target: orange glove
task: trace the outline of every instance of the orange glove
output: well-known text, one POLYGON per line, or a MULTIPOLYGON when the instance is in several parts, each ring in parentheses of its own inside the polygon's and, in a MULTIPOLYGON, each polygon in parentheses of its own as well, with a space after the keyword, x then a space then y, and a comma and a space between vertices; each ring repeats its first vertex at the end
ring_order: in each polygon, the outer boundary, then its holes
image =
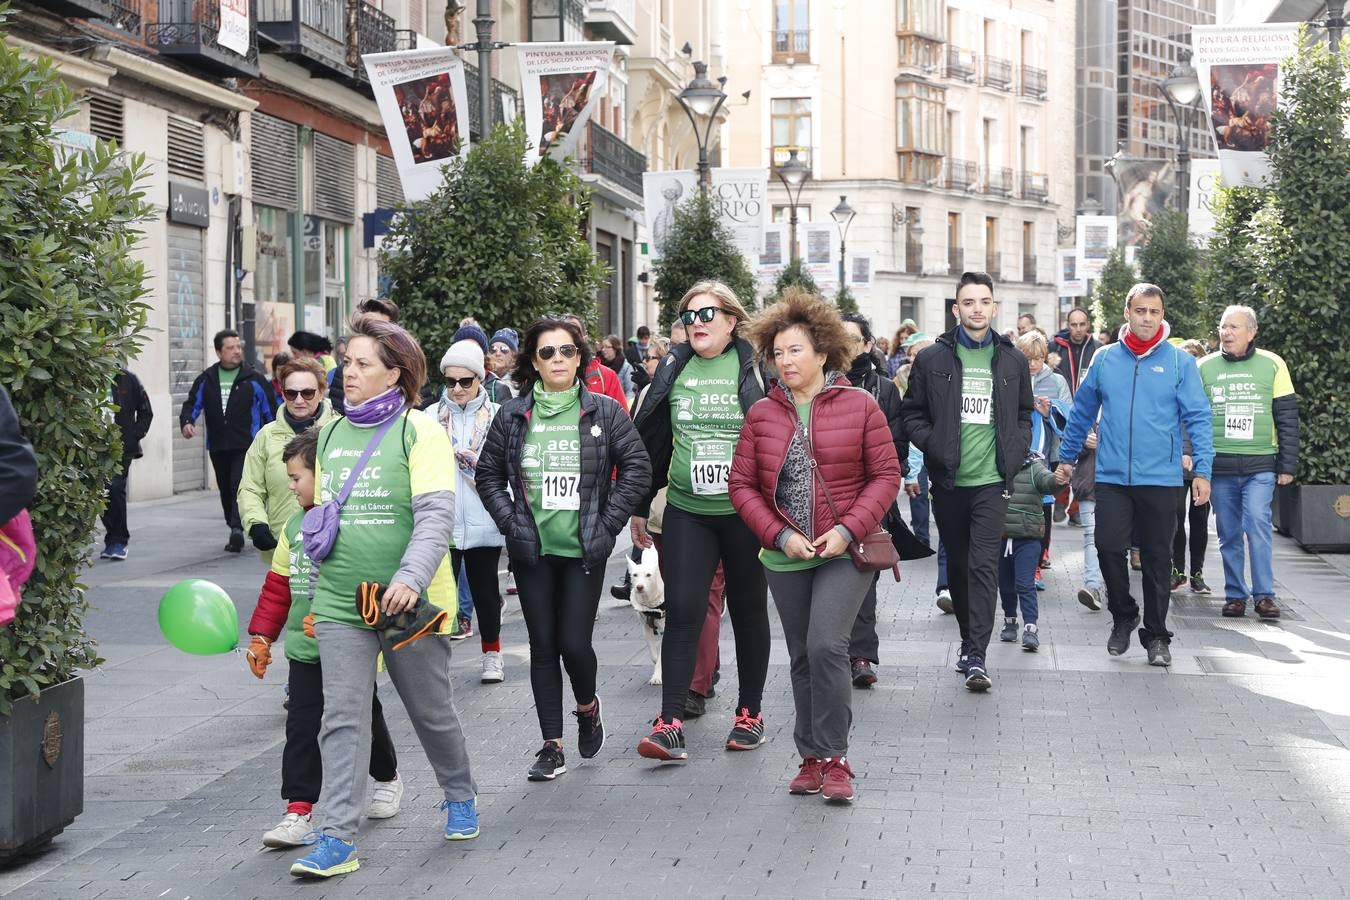
POLYGON ((312 638, 316 638, 315 629, 315 618, 312 612, 303 617, 303 632, 306 637, 312 638))
POLYGON ((246 654, 248 664, 253 674, 259 679, 263 679, 267 668, 271 663, 272 659, 270 649, 272 640, 260 635, 253 635, 249 648, 246 654))

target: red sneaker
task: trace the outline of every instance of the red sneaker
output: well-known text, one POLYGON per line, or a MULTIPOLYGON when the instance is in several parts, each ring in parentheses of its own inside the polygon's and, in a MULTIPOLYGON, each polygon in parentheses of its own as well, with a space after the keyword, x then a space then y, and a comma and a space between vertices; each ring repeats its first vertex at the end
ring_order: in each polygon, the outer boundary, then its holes
POLYGON ((822 773, 820 760, 813 757, 806 757, 801 762, 799 772, 792 780, 789 787, 789 793, 796 795, 806 795, 820 793, 822 786, 822 773))
POLYGON ((852 780, 854 775, 845 757, 824 759, 821 764, 822 782, 821 792, 827 802, 839 802, 843 803, 852 801, 855 795, 852 780))

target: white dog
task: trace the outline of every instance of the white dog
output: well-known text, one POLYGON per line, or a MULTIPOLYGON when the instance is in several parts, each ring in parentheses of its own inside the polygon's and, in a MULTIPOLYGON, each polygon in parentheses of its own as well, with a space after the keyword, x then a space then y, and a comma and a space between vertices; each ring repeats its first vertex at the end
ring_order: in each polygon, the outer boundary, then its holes
POLYGON ((652 685, 661 685, 662 673, 660 660, 662 636, 665 629, 664 584, 658 565, 658 554, 654 546, 643 550, 640 563, 628 558, 627 566, 631 581, 630 604, 638 613, 654 668, 648 683, 652 685))

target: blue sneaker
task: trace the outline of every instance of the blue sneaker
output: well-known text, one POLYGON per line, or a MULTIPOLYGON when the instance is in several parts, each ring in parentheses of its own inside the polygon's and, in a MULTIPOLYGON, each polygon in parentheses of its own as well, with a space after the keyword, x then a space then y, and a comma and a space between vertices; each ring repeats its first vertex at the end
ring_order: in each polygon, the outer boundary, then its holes
POLYGON ((356 871, 359 867, 355 845, 326 834, 319 834, 316 838, 314 847, 308 855, 298 859, 291 866, 290 873, 295 876, 304 877, 326 878, 356 871))
POLYGON ((103 558, 114 560, 125 560, 129 557, 126 544, 115 543, 108 546, 105 550, 103 558))
POLYGON ((448 814, 445 835, 445 839, 452 841, 468 840, 478 837, 480 833, 476 805, 476 798, 470 800, 453 802, 443 801, 438 808, 446 809, 448 814))
POLYGON ((960 647, 958 659, 955 665, 955 671, 962 674, 966 674, 969 667, 969 655, 974 646, 971 642, 963 640, 960 647))

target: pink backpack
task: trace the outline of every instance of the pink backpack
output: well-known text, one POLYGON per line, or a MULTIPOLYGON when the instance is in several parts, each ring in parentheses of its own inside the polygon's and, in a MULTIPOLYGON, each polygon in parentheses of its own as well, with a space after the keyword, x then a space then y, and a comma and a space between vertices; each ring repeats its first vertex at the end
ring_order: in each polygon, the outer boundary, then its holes
POLYGON ((7 522, 0 526, 0 627, 7 625, 14 619, 16 609, 21 599, 21 589, 31 576, 36 560, 36 546, 30 517, 27 510, 22 510, 7 522))

